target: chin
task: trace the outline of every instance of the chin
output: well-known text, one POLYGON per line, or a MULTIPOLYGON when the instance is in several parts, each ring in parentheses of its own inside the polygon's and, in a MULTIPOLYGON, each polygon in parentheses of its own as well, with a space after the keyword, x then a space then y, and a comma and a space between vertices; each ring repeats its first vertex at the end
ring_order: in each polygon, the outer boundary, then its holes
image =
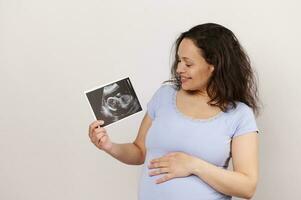
POLYGON ((181 88, 184 90, 194 90, 192 88, 184 84, 185 85, 181 84, 181 88))

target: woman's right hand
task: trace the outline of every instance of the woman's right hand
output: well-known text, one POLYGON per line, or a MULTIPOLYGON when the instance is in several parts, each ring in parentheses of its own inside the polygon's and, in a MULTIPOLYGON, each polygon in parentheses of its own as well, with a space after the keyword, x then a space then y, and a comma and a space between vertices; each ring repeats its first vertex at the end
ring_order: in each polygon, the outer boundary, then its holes
POLYGON ((103 120, 96 120, 89 125, 89 136, 92 143, 98 148, 102 150, 107 152, 111 151, 113 145, 109 137, 105 128, 99 126, 105 123, 104 122, 103 120))

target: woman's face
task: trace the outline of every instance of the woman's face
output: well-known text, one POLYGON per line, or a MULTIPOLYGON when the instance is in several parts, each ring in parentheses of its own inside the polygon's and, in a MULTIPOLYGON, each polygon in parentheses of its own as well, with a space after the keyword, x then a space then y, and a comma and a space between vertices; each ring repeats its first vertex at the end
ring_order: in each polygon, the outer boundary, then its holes
POLYGON ((207 63, 202 56, 199 48, 195 46, 191 39, 184 38, 181 42, 178 49, 178 58, 179 58, 176 72, 180 75, 181 79, 181 86, 183 90, 192 90, 194 91, 199 90, 201 93, 205 91, 207 83, 214 70, 214 66, 207 63))

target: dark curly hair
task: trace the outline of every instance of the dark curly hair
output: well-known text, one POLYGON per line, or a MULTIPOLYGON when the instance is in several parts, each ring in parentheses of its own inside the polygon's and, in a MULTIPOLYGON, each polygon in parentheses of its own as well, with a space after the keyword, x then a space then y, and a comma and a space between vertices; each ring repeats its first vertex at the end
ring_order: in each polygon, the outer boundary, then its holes
POLYGON ((171 69, 171 75, 170 79, 163 82, 164 83, 171 82, 175 85, 177 90, 180 90, 181 86, 180 76, 176 73, 179 58, 177 54, 180 43, 184 38, 191 39, 196 46, 200 49, 201 55, 206 61, 208 63, 214 65, 214 71, 208 82, 206 90, 211 100, 207 103, 212 106, 218 106, 223 112, 227 112, 230 104, 230 108, 236 108, 237 106, 235 101, 239 101, 244 103, 251 107, 256 116, 259 114, 259 98, 257 84, 257 80, 255 74, 255 70, 252 69, 250 63, 250 59, 240 44, 233 32, 221 25, 213 23, 207 23, 198 25, 185 32, 181 33, 174 43, 176 50, 174 53, 174 60, 171 69))

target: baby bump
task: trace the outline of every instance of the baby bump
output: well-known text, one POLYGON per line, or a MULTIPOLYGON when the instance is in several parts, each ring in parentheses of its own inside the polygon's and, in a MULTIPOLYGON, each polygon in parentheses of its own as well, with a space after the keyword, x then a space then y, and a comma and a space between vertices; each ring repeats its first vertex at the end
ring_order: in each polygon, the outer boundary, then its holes
POLYGON ((139 200, 154 200, 152 199, 160 200, 173 199, 171 200, 189 199, 193 200, 204 199, 220 199, 226 196, 218 192, 213 188, 198 177, 194 175, 192 175, 185 177, 177 177, 162 183, 156 185, 156 180, 160 178, 166 174, 161 174, 153 176, 149 176, 148 174, 152 169, 148 169, 147 166, 150 160, 156 157, 160 157, 166 153, 157 151, 152 154, 146 155, 146 160, 143 166, 142 173, 140 178, 139 189, 139 200))

